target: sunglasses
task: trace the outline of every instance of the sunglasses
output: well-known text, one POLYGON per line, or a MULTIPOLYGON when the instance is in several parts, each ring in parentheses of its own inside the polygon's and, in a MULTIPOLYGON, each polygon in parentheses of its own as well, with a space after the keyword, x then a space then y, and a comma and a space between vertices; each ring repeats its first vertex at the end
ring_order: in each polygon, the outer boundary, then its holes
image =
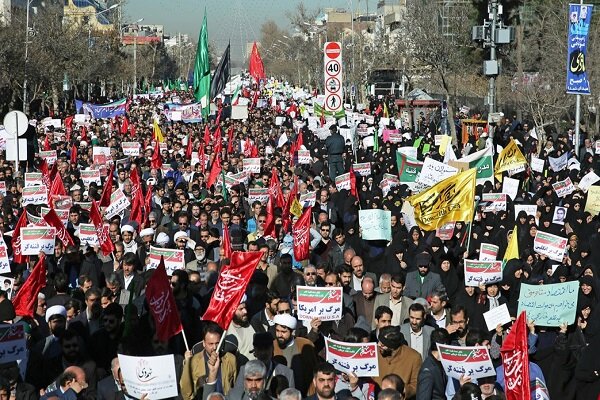
POLYGON ((308 272, 304 274, 308 276, 313 276, 317 274, 314 272, 308 272))
POLYGON ((278 310, 278 312, 277 313, 281 315, 282 314, 291 314, 291 310, 289 309, 285 309, 287 310, 278 310))

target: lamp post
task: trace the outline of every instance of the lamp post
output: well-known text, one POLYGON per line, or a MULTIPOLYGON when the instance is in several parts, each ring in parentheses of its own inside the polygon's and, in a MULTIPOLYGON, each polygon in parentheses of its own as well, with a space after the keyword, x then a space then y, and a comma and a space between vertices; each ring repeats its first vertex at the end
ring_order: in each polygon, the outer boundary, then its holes
POLYGON ((136 95, 137 83, 137 37, 139 29, 138 24, 144 20, 143 16, 137 20, 133 23, 128 24, 122 27, 120 31, 122 32, 124 28, 133 27, 134 33, 134 44, 133 42, 134 47, 133 56, 134 60, 134 64, 133 87, 133 94, 136 95))
MULTIPOLYGON (((94 16, 96 19, 99 15, 103 14, 120 6, 120 3, 116 4, 112 4, 109 8, 95 13, 94 16)), ((88 55, 92 46, 91 38, 91 34, 92 28, 91 21, 88 21, 88 55)), ((91 85, 88 78, 88 100, 92 99, 91 98, 91 85)))
POLYGON ((27 74, 28 52, 29 35, 30 33, 29 29, 30 9, 30 5, 33 0, 27 0, 26 9, 26 18, 25 41, 25 46, 24 69, 23 94, 23 112, 28 115, 27 87, 27 74))

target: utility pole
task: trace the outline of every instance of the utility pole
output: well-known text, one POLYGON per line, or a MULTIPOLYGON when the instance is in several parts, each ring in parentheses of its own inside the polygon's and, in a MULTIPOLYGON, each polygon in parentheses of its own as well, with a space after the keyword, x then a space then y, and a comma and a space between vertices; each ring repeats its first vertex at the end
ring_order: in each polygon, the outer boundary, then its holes
POLYGON ((30 5, 32 0, 26 0, 26 18, 25 41, 25 48, 24 67, 24 71, 23 94, 23 112, 28 115, 27 85, 27 72, 28 56, 29 30, 30 9, 30 5))

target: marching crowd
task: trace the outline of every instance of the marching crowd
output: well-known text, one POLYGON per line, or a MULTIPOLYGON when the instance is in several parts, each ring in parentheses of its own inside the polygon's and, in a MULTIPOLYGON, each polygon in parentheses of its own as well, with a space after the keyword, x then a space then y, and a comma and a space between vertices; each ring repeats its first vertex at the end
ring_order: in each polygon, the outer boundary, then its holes
MULTIPOLYGON (((545 162, 541 173, 528 168, 512 176, 520 181, 517 195, 500 211, 487 211, 484 202, 477 203, 472 220, 456 221, 448 236, 408 224, 402 209, 411 189, 404 183, 382 190, 384 174, 398 175, 397 148, 416 145, 418 159, 444 160, 433 121, 422 119, 417 132, 401 125, 402 141, 395 144, 378 137, 374 146, 347 140, 334 123, 327 138, 319 138, 297 112, 271 107, 251 107, 247 119, 228 119, 228 105, 220 105, 205 124, 168 121, 163 114, 164 98, 132 100, 126 115, 112 120, 93 119, 81 126, 70 121, 64 128, 38 126, 36 152, 56 150, 57 160, 50 166, 38 156, 18 171, 2 156, 0 178, 6 182, 6 193, 1 198, 0 227, 11 262, 9 275, 15 283, 0 292, 0 321, 26 326, 28 352, 21 361, 0 364, 0 397, 19 400, 52 399, 88 399, 111 400, 129 398, 117 355, 146 356, 174 354, 179 395, 184 400, 250 399, 316 400, 491 399, 509 398, 501 350, 514 326, 512 321, 489 330, 482 314, 505 304, 513 321, 517 320, 521 284, 538 285, 578 281, 577 319, 550 328, 527 319, 528 376, 520 375, 521 382, 530 380, 532 397, 544 392, 551 399, 597 399, 600 392, 600 287, 600 220, 597 213, 585 212, 587 193, 577 185, 591 170, 600 175, 600 162, 591 132, 575 156, 572 131, 546 136, 532 134, 524 123, 513 118, 498 124, 492 139, 486 131, 459 141, 452 149, 457 155, 516 142, 528 161, 532 155, 545 162), (150 247, 183 250, 185 268, 173 270, 168 279, 184 333, 162 341, 146 295, 146 285, 156 269, 150 267, 150 247), (263 252, 240 304, 230 304, 233 316, 228 328, 202 318, 210 306, 221 269, 230 264, 231 251, 263 252), (57 237, 53 254, 25 257, 18 252, 18 227, 38 224, 42 207, 69 210, 65 227, 71 242, 57 237), (326 358, 325 337, 349 343, 376 342, 379 376, 367 377, 339 372, 326 358), (450 378, 441 364, 437 345, 487 346, 495 369, 485 378, 450 378), (297 287, 342 287, 343 309, 340 320, 298 319, 297 287), (478 259, 482 243, 498 245, 497 260, 502 260, 513 234, 516 238, 519 256, 504 262, 501 282, 465 286, 464 260, 478 259), (21 206, 25 171, 50 174, 49 186, 61 180, 66 194, 48 197, 48 204, 21 206), (391 211, 391 240, 363 240, 358 210, 383 209, 391 211), (567 251, 559 263, 533 250, 537 229, 568 239, 567 251), (95 245, 81 241, 82 225, 93 223, 96 202, 100 205, 108 236, 95 245), (309 210, 309 253, 298 259, 298 244, 292 233, 299 217, 309 210), (370 175, 352 177, 354 190, 338 189, 334 178, 350 171, 353 163, 371 163, 370 175), (44 288, 19 297, 41 261, 46 271, 44 288), (107 217, 111 193, 120 189, 130 205, 107 217), (569 177, 576 190, 559 198, 551 184, 569 177), (575 161, 557 172, 550 168, 548 159, 566 154, 575 161), (261 158, 260 173, 241 174, 245 158, 261 158), (315 191, 314 205, 293 210, 298 197, 315 191), (121 142, 139 142, 140 156, 124 156, 121 142), (249 189, 268 188, 269 201, 249 200, 249 189), (82 182, 83 171, 101 169, 101 182, 82 182), (94 157, 93 146, 110 147, 110 155, 98 163, 94 157), (298 164, 299 149, 310 151, 310 164, 298 164), (535 212, 515 211, 515 205, 535 205, 535 212), (29 298, 32 312, 19 312, 29 298), (554 221, 557 206, 562 210, 560 220, 554 221)), ((476 186, 476 196, 502 192, 498 180, 476 186)), ((381 99, 372 99, 366 111, 379 124, 381 99)), ((394 104, 384 104, 395 116, 394 104)), ((183 102, 189 100, 185 93, 178 94, 183 102)))

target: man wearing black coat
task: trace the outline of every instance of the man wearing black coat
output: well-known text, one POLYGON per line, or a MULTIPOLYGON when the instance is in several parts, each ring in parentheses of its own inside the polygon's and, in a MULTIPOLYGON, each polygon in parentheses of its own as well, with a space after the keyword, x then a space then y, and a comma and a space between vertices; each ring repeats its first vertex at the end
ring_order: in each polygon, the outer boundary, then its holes
POLYGON ((445 391, 447 383, 447 377, 440 361, 436 344, 449 344, 449 334, 444 328, 437 328, 431 334, 429 354, 424 360, 419 372, 417 380, 417 387, 416 400, 446 400, 445 391))

